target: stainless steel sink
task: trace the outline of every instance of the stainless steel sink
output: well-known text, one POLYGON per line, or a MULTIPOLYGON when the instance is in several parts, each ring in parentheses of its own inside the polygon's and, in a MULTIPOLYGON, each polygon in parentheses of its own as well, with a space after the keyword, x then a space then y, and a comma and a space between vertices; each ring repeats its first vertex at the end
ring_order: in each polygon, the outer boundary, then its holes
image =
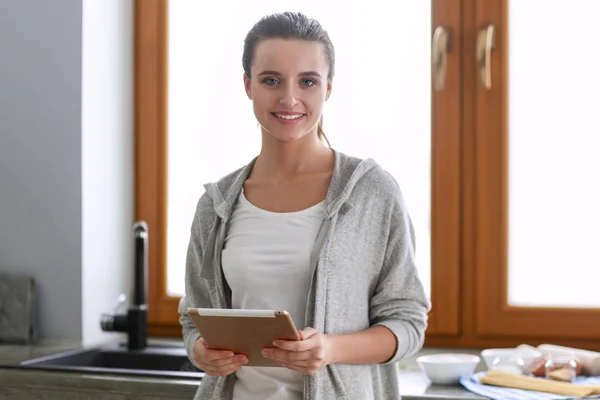
POLYGON ((183 346, 169 345, 152 345, 140 350, 129 350, 127 345, 116 344, 100 347, 69 351, 12 364, 2 366, 2 368, 11 368, 60 371, 143 376, 166 378, 201 380, 204 375, 202 371, 196 368, 189 360, 183 346))

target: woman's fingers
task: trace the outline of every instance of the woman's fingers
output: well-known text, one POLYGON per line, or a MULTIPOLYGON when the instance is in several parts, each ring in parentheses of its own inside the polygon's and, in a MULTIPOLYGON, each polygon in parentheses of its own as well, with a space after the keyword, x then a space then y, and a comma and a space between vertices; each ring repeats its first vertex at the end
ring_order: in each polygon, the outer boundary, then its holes
POLYGON ((296 361, 307 360, 311 358, 311 351, 289 351, 276 348, 269 348, 267 349, 263 349, 262 353, 264 357, 270 358, 279 361, 285 362, 296 361))
POLYGON ((217 350, 205 349, 204 352, 204 356, 205 360, 210 361, 212 361, 222 359, 229 359, 233 358, 235 354, 231 351, 223 350, 217 350))
POLYGON ((213 360, 207 360, 207 364, 214 367, 222 367, 227 366, 231 364, 236 364, 243 365, 247 363, 248 361, 246 356, 242 354, 238 354, 233 357, 226 358, 213 360))
POLYGON ((210 366, 204 370, 205 373, 210 376, 225 376, 235 372, 240 368, 242 367, 242 365, 236 362, 235 362, 219 367, 214 367, 210 366))
POLYGON ((301 366, 293 364, 282 362, 277 361, 278 364, 283 367, 294 371, 299 372, 304 374, 306 369, 304 366, 301 366))
POLYGON ((207 359, 206 364, 212 367, 223 367, 233 363, 237 363, 235 358, 233 357, 229 357, 231 358, 227 358, 212 360, 208 360, 207 359))

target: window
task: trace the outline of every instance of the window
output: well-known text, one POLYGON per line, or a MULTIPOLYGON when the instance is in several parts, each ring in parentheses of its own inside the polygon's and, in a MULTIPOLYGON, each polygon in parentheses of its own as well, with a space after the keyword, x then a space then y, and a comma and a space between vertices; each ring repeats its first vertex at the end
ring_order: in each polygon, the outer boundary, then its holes
POLYGON ((600 274, 600 258, 597 251, 600 241, 597 227, 600 222, 598 177, 600 168, 597 110, 600 106, 596 93, 600 88, 600 78, 593 67, 600 61, 599 53, 587 50, 594 46, 593 17, 600 12, 600 4, 592 0, 561 2, 495 0, 491 2, 477 1, 477 26, 493 25, 496 30, 496 45, 491 54, 491 87, 485 88, 479 79, 475 84, 476 109, 474 138, 477 145, 473 154, 477 189, 475 199, 475 264, 479 273, 477 283, 477 334, 490 337, 526 337, 533 341, 566 339, 583 341, 589 347, 596 347, 600 333, 600 298, 594 284, 600 274), (556 21, 560 21, 561 29, 556 29, 556 21))
POLYGON ((250 101, 243 90, 241 58, 244 37, 258 19, 269 13, 295 9, 317 18, 328 30, 336 50, 336 72, 332 95, 324 109, 324 129, 334 148, 362 158, 373 157, 397 179, 404 193, 418 239, 417 261, 426 290, 430 291, 430 185, 431 143, 430 57, 431 3, 418 1, 411 5, 395 6, 397 12, 380 12, 390 8, 388 0, 378 0, 368 3, 350 3, 345 6, 345 18, 340 18, 339 5, 315 0, 303 1, 299 7, 296 1, 266 0, 250 3, 243 0, 230 0, 226 2, 192 2, 171 0, 169 4, 168 67, 168 168, 167 292, 171 295, 183 295, 185 262, 190 226, 198 199, 204 191, 202 183, 214 181, 245 164, 260 152, 260 134, 250 101), (228 15, 217 24, 197 23, 208 15, 228 15), (353 23, 362 17, 365 29, 356 30, 353 23), (412 54, 409 60, 404 54, 412 54))
MULTIPOLYGON (((305 2, 301 10, 321 20, 336 45, 337 67, 333 94, 325 109, 325 129, 334 147, 349 154, 374 157, 399 180, 415 223, 420 270, 433 304, 427 336, 427 345, 489 347, 546 342, 600 349, 600 305, 591 283, 599 260, 593 249, 600 239, 593 229, 599 223, 598 193, 593 184, 597 179, 597 121, 592 117, 599 104, 591 93, 600 88, 597 74, 590 69, 599 62, 597 53, 591 52, 594 25, 584 20, 598 11, 593 0, 564 2, 563 8, 537 1, 523 3, 504 0, 442 0, 405 2, 390 9, 390 3, 382 0, 350 6, 345 20, 326 6, 305 2), (441 26, 449 33, 448 56, 434 67, 444 66, 445 86, 431 90, 432 35, 441 26), (569 31, 554 31, 542 21, 555 21, 558 14, 572 25, 569 31), (351 13, 374 23, 353 30, 351 13), (486 41, 484 28, 492 24, 495 39, 486 41), (378 72, 379 85, 365 78, 375 68, 378 72), (495 44, 489 51, 477 51, 479 44, 495 44), (578 58, 553 56, 575 52, 578 58), (557 229, 565 236, 550 234, 557 229), (526 31, 533 23, 538 29, 526 31)), ((157 0, 136 2, 136 217, 150 223, 150 321, 152 334, 179 335, 177 304, 182 290, 185 255, 195 205, 205 184, 242 165, 259 151, 259 137, 250 102, 243 93, 241 62, 242 40, 252 23, 267 13, 286 10, 285 1, 236 1, 209 3, 157 0), (208 23, 227 13, 217 28, 208 23)))

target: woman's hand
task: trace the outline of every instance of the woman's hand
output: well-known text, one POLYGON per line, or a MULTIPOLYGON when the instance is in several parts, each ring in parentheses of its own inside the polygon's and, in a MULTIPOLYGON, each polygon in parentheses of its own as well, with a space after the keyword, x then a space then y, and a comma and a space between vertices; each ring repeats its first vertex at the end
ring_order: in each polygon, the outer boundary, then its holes
POLYGON ((308 375, 314 374, 328 365, 332 363, 333 358, 332 343, 331 338, 312 328, 307 328, 303 331, 299 331, 301 340, 300 341, 280 340, 273 341, 274 348, 267 348, 263 349, 262 353, 264 357, 274 360, 280 365, 289 369, 308 375))
POLYGON ((248 362, 247 357, 242 354, 235 354, 231 351, 213 350, 209 349, 207 344, 203 338, 201 338, 195 342, 193 350, 193 358, 204 372, 209 376, 224 376, 236 372, 240 367, 248 362))

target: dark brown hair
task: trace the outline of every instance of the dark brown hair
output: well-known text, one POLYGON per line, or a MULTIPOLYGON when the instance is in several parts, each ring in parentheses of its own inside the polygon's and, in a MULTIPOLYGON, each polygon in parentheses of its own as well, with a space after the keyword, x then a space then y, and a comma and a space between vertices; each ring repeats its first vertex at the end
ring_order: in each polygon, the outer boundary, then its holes
MULTIPOLYGON (((329 64, 329 70, 327 79, 331 81, 334 75, 335 58, 334 47, 327 33, 318 21, 312 19, 301 13, 295 12, 284 12, 269 15, 264 17, 258 21, 248 33, 245 39, 242 61, 244 72, 249 79, 251 76, 251 67, 256 47, 262 40, 279 38, 284 39, 292 39, 318 42, 324 45, 324 50, 326 58, 329 64)), ((318 125, 318 134, 319 138, 323 138, 331 148, 329 141, 322 128, 323 122, 322 115, 318 125)))

